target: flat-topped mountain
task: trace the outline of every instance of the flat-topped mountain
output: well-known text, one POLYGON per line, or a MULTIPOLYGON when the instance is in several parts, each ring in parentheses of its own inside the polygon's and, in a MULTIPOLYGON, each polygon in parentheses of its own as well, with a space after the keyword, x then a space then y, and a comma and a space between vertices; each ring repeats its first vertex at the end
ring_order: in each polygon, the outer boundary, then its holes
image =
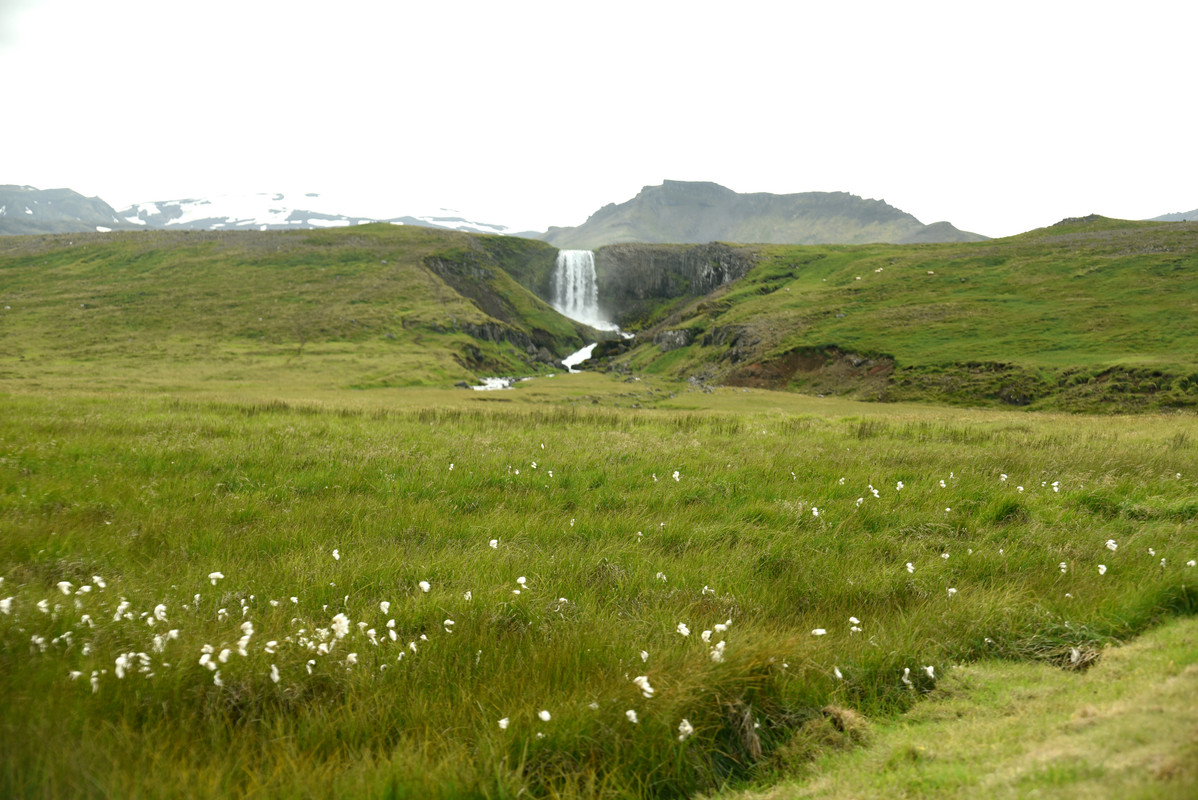
POLYGON ((741 194, 711 182, 666 181, 660 186, 645 186, 635 198, 621 204, 611 204, 594 213, 583 225, 572 228, 552 227, 541 238, 560 248, 594 249, 612 243, 705 243, 715 241, 735 243, 808 244, 915 243, 982 241, 988 237, 959 230, 946 221, 925 225, 915 217, 880 200, 865 199, 843 192, 812 192, 782 195, 766 193, 741 194))

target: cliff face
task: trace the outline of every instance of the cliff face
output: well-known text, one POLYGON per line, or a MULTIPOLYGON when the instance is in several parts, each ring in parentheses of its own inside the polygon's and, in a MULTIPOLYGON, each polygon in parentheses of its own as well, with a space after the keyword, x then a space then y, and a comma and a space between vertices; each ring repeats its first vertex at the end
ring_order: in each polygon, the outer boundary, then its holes
POLYGON ((843 192, 815 192, 781 195, 766 193, 741 194, 714 183, 702 182, 666 181, 660 186, 646 186, 632 199, 619 205, 611 204, 594 213, 583 225, 571 228, 552 228, 540 238, 560 248, 594 249, 604 245, 632 242, 659 243, 699 243, 715 241, 746 243, 805 244, 842 244, 977 241, 987 237, 961 231, 945 221, 926 226, 913 216, 880 200, 866 199, 843 192))
POLYGON ((679 245, 622 244, 606 246, 595 252, 595 260, 599 305, 608 318, 622 325, 648 322, 667 302, 702 296, 725 284, 744 276, 757 263, 753 249, 713 243, 693 246, 679 245))

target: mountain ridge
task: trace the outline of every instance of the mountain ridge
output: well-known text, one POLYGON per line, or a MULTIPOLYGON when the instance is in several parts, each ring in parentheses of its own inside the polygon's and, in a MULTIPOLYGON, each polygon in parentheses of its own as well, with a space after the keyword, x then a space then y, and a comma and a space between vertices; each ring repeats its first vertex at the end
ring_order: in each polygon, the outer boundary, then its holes
POLYGON ((989 237, 959 230, 946 221, 925 225, 915 217, 880 200, 867 199, 844 192, 811 192, 780 195, 765 193, 741 194, 715 183, 666 180, 659 186, 646 186, 632 199, 620 204, 608 204, 594 213, 584 224, 573 228, 551 227, 541 238, 560 248, 595 249, 604 245, 628 243, 663 243, 696 244, 716 241, 749 244, 818 244, 917 243, 983 241, 989 237))

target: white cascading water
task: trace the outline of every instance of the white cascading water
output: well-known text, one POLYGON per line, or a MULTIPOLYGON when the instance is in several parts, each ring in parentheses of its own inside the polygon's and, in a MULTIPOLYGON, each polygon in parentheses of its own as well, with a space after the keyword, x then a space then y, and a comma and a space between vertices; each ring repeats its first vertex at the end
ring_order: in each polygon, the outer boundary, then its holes
POLYGON ((563 315, 598 329, 613 329, 614 325, 603 318, 599 309, 594 258, 593 252, 588 250, 561 250, 557 255, 554 276, 554 306, 563 315))
MULTIPOLYGON (((599 308, 594 253, 588 250, 562 250, 557 255, 553 279, 554 297, 554 307, 563 315, 599 330, 618 331, 620 327, 604 318, 599 308)), ((570 372, 577 372, 574 367, 591 357, 597 343, 592 343, 562 360, 570 372)), ((630 334, 620 333, 626 338, 632 338, 630 334)))

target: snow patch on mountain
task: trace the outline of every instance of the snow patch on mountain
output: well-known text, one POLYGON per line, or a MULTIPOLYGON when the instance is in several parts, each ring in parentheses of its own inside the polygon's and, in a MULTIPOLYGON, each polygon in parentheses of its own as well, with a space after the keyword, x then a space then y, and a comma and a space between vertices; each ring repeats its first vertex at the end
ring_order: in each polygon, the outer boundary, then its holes
POLYGON ((262 230, 285 230, 342 227, 373 222, 385 222, 490 234, 511 235, 518 232, 503 225, 472 221, 449 209, 440 209, 440 213, 387 217, 347 215, 336 209, 335 202, 316 193, 291 194, 277 193, 216 195, 211 197, 137 203, 121 211, 119 215, 125 222, 155 228, 168 228, 215 230, 257 229, 262 230))

